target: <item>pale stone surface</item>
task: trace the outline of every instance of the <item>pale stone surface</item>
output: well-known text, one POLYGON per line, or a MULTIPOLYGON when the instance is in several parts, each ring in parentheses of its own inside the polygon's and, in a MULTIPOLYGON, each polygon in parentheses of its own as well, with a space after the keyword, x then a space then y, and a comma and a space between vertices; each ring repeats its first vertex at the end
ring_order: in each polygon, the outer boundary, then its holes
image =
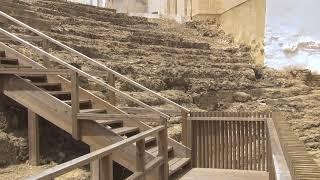
POLYGON ((237 102, 246 102, 250 100, 251 100, 251 95, 248 94, 244 92, 237 92, 233 94, 233 99, 237 102))
POLYGON ((266 172, 260 171, 256 171, 236 170, 232 170, 216 169, 212 169, 196 168, 191 170, 179 180, 192 180, 196 179, 203 180, 258 180, 256 179, 263 180, 268 180, 270 175, 266 172))

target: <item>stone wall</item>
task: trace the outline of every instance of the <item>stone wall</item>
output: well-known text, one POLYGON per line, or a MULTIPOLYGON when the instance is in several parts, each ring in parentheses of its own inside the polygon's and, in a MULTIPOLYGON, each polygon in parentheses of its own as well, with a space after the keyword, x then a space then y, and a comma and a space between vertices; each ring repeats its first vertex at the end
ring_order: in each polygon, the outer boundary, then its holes
POLYGON ((243 3, 225 12, 220 16, 219 20, 222 26, 222 28, 226 33, 230 34, 234 37, 236 42, 243 43, 252 47, 254 51, 253 55, 256 63, 263 65, 264 63, 264 44, 265 24, 266 0, 248 0, 243 3))
POLYGON ((192 4, 192 15, 194 19, 216 19, 221 24, 222 28, 226 33, 230 34, 234 37, 236 42, 245 44, 251 46, 254 50, 253 56, 257 64, 264 64, 264 45, 265 22, 266 4, 266 0, 194 0, 192 4))

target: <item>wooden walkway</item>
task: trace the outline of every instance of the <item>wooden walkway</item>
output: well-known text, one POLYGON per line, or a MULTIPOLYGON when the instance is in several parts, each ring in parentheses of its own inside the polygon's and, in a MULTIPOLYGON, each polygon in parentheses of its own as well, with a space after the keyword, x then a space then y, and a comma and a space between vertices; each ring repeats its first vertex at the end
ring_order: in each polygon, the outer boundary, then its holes
POLYGON ((263 180, 269 180, 269 173, 261 171, 257 171, 237 170, 215 169, 197 168, 195 168, 186 173, 182 178, 181 176, 180 180, 196 180, 194 179, 203 180, 258 180, 256 179, 263 180))

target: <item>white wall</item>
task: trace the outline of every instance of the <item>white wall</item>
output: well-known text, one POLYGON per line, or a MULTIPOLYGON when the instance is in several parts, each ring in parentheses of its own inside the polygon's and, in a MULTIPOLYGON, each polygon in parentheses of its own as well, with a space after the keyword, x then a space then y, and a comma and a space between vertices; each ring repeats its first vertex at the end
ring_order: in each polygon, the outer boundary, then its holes
POLYGON ((320 72, 320 0, 267 0, 267 19, 265 41, 265 62, 267 66, 282 69, 288 67, 301 67, 311 69, 309 70, 320 72))
POLYGON ((107 1, 108 3, 108 0, 67 0, 67 1, 79 3, 90 5, 97 6, 99 5, 101 7, 105 7, 107 1))

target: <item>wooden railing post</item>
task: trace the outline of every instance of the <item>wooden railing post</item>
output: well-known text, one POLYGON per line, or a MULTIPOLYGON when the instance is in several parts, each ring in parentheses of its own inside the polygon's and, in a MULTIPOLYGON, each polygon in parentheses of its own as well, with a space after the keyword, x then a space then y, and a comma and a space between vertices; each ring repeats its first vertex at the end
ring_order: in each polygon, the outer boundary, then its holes
POLYGON ((188 121, 187 123, 188 116, 188 112, 187 112, 183 110, 181 112, 181 116, 182 130, 182 134, 181 138, 182 140, 182 144, 188 147, 190 147, 190 143, 189 145, 190 141, 188 139, 188 121))
MULTIPOLYGON (((100 178, 100 161, 98 160, 93 160, 95 161, 91 161, 90 164, 91 176, 91 180, 99 180, 100 178)), ((92 146, 90 146, 90 151, 93 152, 96 150, 98 150, 92 146)))
POLYGON ((29 163, 34 166, 36 166, 40 164, 40 160, 39 143, 39 116, 29 109, 28 110, 28 132, 29 150, 29 163))
MULTIPOLYGON (((110 91, 108 91, 108 99, 110 104, 115 105, 116 105, 116 94, 114 92, 110 91)), ((108 74, 108 84, 111 86, 115 87, 115 78, 114 73, 113 75, 110 71, 108 74)))
POLYGON ((144 172, 145 174, 145 139, 141 139, 143 140, 140 140, 136 142, 136 146, 137 150, 136 151, 136 171, 138 172, 142 172, 144 175, 140 178, 140 180, 145 180, 145 176, 144 172))
POLYGON ((168 134, 167 123, 167 119, 163 118, 163 123, 161 124, 165 126, 165 128, 159 132, 158 143, 158 149, 159 147, 158 153, 159 151, 158 156, 162 156, 164 160, 164 162, 159 168, 159 179, 162 180, 168 180, 169 176, 169 172, 168 157, 168 134))
MULTIPOLYGON (((112 154, 111 154, 99 159, 95 160, 90 162, 91 174, 91 179, 94 180, 113 180, 113 167, 112 154)), ((90 151, 93 152, 97 150, 95 147, 91 146, 90 147, 90 151)))
POLYGON ((100 180, 113 180, 113 164, 112 155, 110 155, 112 154, 108 155, 100 159, 100 180))
MULTIPOLYGON (((44 55, 45 56, 42 56, 43 61, 44 59, 44 64, 46 68, 51 69, 52 67, 52 65, 48 57, 44 55)), ((49 52, 49 41, 47 39, 43 39, 42 42, 42 49, 47 52, 49 52)))
POLYGON ((191 155, 191 159, 192 167, 195 168, 197 167, 197 161, 198 163, 197 156, 197 138, 198 134, 197 129, 197 123, 198 123, 197 121, 193 121, 189 120, 191 125, 191 131, 190 131, 192 135, 191 138, 191 149, 192 149, 191 153, 192 153, 191 155))
POLYGON ((75 139, 79 140, 80 138, 77 115, 79 112, 79 74, 76 72, 71 72, 71 89, 72 113, 72 135, 75 139))

